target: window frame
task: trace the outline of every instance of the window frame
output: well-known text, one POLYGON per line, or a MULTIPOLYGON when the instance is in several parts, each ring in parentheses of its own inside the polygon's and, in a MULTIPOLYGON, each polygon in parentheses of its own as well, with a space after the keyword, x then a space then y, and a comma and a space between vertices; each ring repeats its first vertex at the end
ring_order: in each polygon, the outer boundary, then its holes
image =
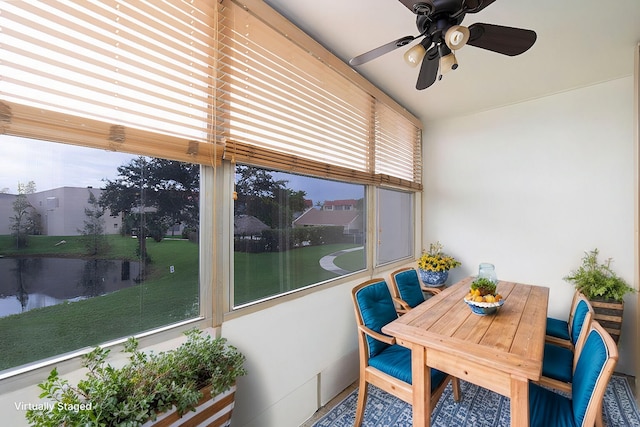
MULTIPOLYGON (((233 238, 234 210, 233 203, 229 204, 225 210, 223 229, 221 233, 225 242, 221 245, 227 249, 221 259, 226 267, 223 272, 219 285, 222 286, 223 302, 219 314, 223 321, 234 319, 247 314, 258 312, 265 309, 343 284, 365 279, 391 268, 406 266, 408 262, 413 261, 420 252, 421 238, 420 218, 421 212, 421 195, 419 191, 413 191, 403 188, 370 184, 364 184, 365 188, 366 220, 365 228, 366 238, 365 246, 366 256, 366 265, 364 269, 356 272, 306 286, 298 289, 234 307, 232 297, 234 290, 233 238), (377 235, 378 213, 378 189, 391 190, 411 194, 412 200, 412 225, 414 237, 412 243, 412 253, 408 256, 382 263, 377 263, 378 254, 377 235)), ((224 159, 221 166, 217 168, 221 173, 224 184, 218 188, 220 192, 220 199, 232 200, 233 195, 235 164, 224 159)), ((261 165, 241 162, 256 167, 265 167, 261 165)), ((327 178, 341 182, 347 182, 342 179, 327 178)), ((295 173, 317 178, 316 175, 295 173)), ((272 168, 265 169, 276 170, 272 168)))
POLYGON ((416 193, 402 189, 380 186, 376 186, 376 232, 375 236, 376 246, 376 250, 375 267, 381 267, 391 265, 398 262, 402 262, 416 257, 419 252, 416 252, 416 242, 419 240, 415 231, 417 222, 416 193), (383 244, 381 240, 381 232, 383 225, 381 222, 381 207, 380 192, 382 191, 392 191, 405 194, 410 196, 410 205, 409 209, 410 217, 410 227, 413 231, 413 235, 411 240, 409 243, 410 253, 395 259, 380 261, 380 246, 383 244))
MULTIPOLYGON (((257 300, 235 305, 234 296, 235 287, 234 266, 234 237, 233 233, 234 223, 234 204, 230 202, 225 229, 228 231, 228 244, 224 244, 228 249, 229 258, 228 263, 228 279, 224 287, 224 298, 225 304, 223 308, 225 316, 231 313, 244 312, 253 307, 269 307, 281 299, 289 300, 288 297, 296 298, 297 294, 306 294, 314 289, 326 285, 331 286, 335 283, 341 283, 352 278, 366 273, 370 270, 369 253, 371 249, 370 244, 369 226, 370 220, 370 185, 357 182, 356 184, 363 185, 364 189, 363 199, 365 204, 364 213, 366 217, 364 222, 365 244, 365 267, 361 270, 287 291, 282 293, 269 296, 257 300)), ((224 161, 219 169, 223 170, 224 175, 229 177, 229 184, 222 187, 225 189, 230 188, 228 200, 232 200, 233 196, 236 164, 232 162, 224 161)), ((321 179, 349 184, 354 184, 353 182, 348 182, 343 179, 327 177, 320 177, 310 174, 304 174, 297 171, 293 174, 312 178, 321 179)), ((271 171, 286 173, 292 173, 291 171, 269 168, 259 165, 242 162, 243 165, 251 166, 271 171)))
MULTIPOLYGON (((206 219, 209 209, 217 195, 215 183, 215 167, 200 164, 200 215, 199 238, 199 271, 198 275, 199 297, 199 316, 133 334, 142 347, 153 345, 180 337, 188 330, 195 327, 202 329, 214 327, 214 323, 219 324, 214 321, 215 310, 211 303, 214 293, 215 267, 210 258, 214 252, 215 241, 211 238, 215 235, 214 227, 215 223, 206 219), (213 236, 205 239, 204 236, 213 236)), ((31 385, 30 378, 46 378, 54 365, 61 372, 82 369, 82 356, 93 350, 94 346, 88 346, 68 352, 8 369, 0 373, 0 393, 4 393, 23 386, 31 385)), ((117 352, 124 349, 123 345, 131 334, 98 344, 101 348, 107 348, 117 352)), ((48 140, 52 143, 65 143, 56 141, 48 140)), ((82 145, 88 148, 96 148, 89 145, 82 145)))
MULTIPOLYGON (((170 135, 160 135, 149 131, 122 127, 108 122, 79 117, 54 111, 47 111, 7 101, 0 97, 0 131, 15 136, 50 140, 89 147, 198 163, 208 166, 201 168, 200 271, 201 317, 141 334, 139 338, 142 347, 173 339, 194 326, 201 328, 213 327, 218 334, 219 327, 225 320, 342 284, 369 277, 381 270, 375 264, 376 185, 388 185, 409 188, 414 192, 414 227, 416 236, 421 236, 419 214, 421 182, 409 182, 385 175, 362 176, 360 182, 364 183, 367 207, 366 244, 366 270, 340 277, 320 286, 312 286, 282 297, 235 311, 229 309, 229 296, 232 272, 231 268, 233 209, 228 202, 232 196, 233 175, 229 172, 230 162, 222 160, 223 154, 232 145, 222 137, 209 135, 207 140, 197 141, 170 135), (52 126, 56 132, 55 139, 48 134, 52 126), (205 174, 208 184, 204 189, 205 174), (203 266, 210 268, 203 273, 203 266)), ((375 102, 381 102, 421 131, 422 123, 413 115, 334 55, 261 0, 245 0, 244 9, 279 31, 289 42, 301 48, 329 68, 348 78, 353 85, 368 92, 375 102)), ((0 376, 0 392, 6 392, 22 385, 32 385, 34 379, 46 377, 52 365, 57 365, 61 373, 81 368, 80 356, 90 349, 81 349, 74 353, 34 363, 22 369, 10 370, 0 376)), ((122 346, 123 339, 105 343, 104 347, 116 349, 122 346)), ((211 9, 228 6, 227 2, 212 4, 211 9)), ((328 165, 321 165, 317 172, 321 178, 328 165)), ((214 117, 210 126, 217 130, 218 118, 214 117)), ((416 238, 414 252, 419 253, 418 243, 420 239, 416 238)), ((352 171, 342 170, 348 177, 352 171)), ((416 141, 419 150, 421 136, 416 141)), ((292 162, 300 162, 294 156, 292 162)), ((229 152, 228 160, 234 156, 229 152)))

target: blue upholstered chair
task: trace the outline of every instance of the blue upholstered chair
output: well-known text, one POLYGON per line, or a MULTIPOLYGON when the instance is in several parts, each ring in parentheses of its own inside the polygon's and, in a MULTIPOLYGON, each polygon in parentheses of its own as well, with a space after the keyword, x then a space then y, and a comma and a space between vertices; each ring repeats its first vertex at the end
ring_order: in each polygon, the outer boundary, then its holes
MULTIPOLYGON (((412 403, 412 387, 411 352, 408 348, 398 345, 394 337, 386 335, 381 332, 382 327, 394 320, 398 317, 388 286, 384 279, 373 279, 356 286, 352 291, 352 295, 358 332, 360 368, 359 386, 355 427, 359 427, 362 421, 367 397, 367 385, 370 383, 410 404, 412 403)), ((460 397, 459 383, 458 379, 435 369, 431 369, 431 403, 434 408, 448 382, 452 379, 453 385, 454 399, 458 401, 460 397)))
POLYGON ((573 384, 570 398, 530 382, 529 392, 530 427, 583 427, 596 425, 601 425, 602 403, 605 391, 618 359, 618 352, 616 344, 611 337, 595 319, 591 324, 582 350, 576 365, 573 384))
POLYGON ((559 319, 548 317, 546 327, 546 340, 555 344, 570 347, 571 326, 579 295, 581 295, 580 291, 575 291, 569 313, 569 317, 567 321, 559 319))
POLYGON ((417 271, 413 268, 409 267, 394 271, 391 275, 392 288, 391 286, 393 300, 397 305, 396 310, 399 314, 403 314, 425 301, 424 292, 428 292, 434 294, 441 292, 441 289, 427 287, 422 284, 418 276, 417 271))
POLYGON ((571 391, 575 368, 594 314, 593 308, 584 295, 578 294, 576 300, 575 308, 570 327, 570 339, 571 347, 562 346, 547 342, 544 348, 544 355, 542 371, 542 377, 538 383, 567 392, 571 391))

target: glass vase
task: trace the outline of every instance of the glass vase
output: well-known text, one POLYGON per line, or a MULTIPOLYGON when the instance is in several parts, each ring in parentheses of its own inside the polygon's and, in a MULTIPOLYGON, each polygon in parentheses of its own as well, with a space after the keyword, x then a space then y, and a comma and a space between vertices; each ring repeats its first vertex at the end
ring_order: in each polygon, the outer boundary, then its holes
POLYGON ((490 263, 482 263, 479 265, 479 269, 478 278, 485 278, 491 281, 495 284, 499 283, 498 282, 497 276, 494 265, 490 263))

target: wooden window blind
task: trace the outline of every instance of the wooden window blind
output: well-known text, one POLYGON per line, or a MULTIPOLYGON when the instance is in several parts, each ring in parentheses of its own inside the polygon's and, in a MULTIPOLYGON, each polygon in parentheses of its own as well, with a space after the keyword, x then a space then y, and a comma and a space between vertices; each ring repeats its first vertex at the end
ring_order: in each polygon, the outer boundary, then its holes
MULTIPOLYGON (((415 184, 421 183, 422 170, 421 157, 421 131, 409 122, 405 120, 395 111, 383 103, 377 102, 375 110, 375 155, 376 174, 383 176, 390 181, 394 179, 404 182, 415 184)), ((415 185, 407 185, 413 187, 415 185)))
POLYGON ((345 78, 329 69, 319 60, 292 43, 278 32, 259 19, 232 3, 225 2, 226 6, 221 14, 221 57, 229 102, 229 119, 227 132, 230 139, 302 158, 363 171, 368 170, 371 160, 370 141, 372 114, 372 97, 345 78))
POLYGON ((296 172, 367 183, 386 183, 414 189, 421 189, 420 122, 259 0, 244 0, 242 6, 230 0, 194 0, 187 2, 179 0, 92 0, 69 2, 24 0, 17 2, 0 2, 0 132, 25 137, 51 140, 205 164, 216 164, 224 154, 230 159, 296 172))
POLYGON ((209 141, 214 78, 211 67, 215 53, 215 11, 206 0, 195 0, 190 3, 174 0, 141 1, 137 0, 60 2, 51 0, 25 1, 0 2, 0 54, 2 58, 0 85, 0 130, 5 133, 25 137, 51 140, 207 164, 214 163, 218 149, 209 141))
POLYGON ((267 23, 261 10, 255 10, 244 1, 241 6, 231 1, 223 1, 220 8, 219 99, 224 98, 224 107, 219 108, 227 114, 222 131, 227 139, 225 158, 260 166, 366 183, 387 183, 415 189, 421 188, 420 161, 420 129, 411 121, 376 99, 373 95, 308 50, 304 43, 297 43, 272 20, 267 23))

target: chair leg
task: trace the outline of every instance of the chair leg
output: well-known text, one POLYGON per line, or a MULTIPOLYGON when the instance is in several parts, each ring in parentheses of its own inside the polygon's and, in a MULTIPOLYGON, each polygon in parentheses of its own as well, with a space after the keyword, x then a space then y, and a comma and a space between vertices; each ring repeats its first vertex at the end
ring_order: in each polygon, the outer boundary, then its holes
POLYGON ((358 397, 357 401, 356 416, 354 424, 354 427, 360 427, 363 420, 364 415, 364 411, 368 393, 367 383, 364 379, 363 375, 361 375, 359 383, 358 397))
POLYGON ((461 392, 460 387, 459 380, 457 377, 453 377, 452 380, 452 385, 453 391, 454 401, 459 402, 461 398, 461 392))

